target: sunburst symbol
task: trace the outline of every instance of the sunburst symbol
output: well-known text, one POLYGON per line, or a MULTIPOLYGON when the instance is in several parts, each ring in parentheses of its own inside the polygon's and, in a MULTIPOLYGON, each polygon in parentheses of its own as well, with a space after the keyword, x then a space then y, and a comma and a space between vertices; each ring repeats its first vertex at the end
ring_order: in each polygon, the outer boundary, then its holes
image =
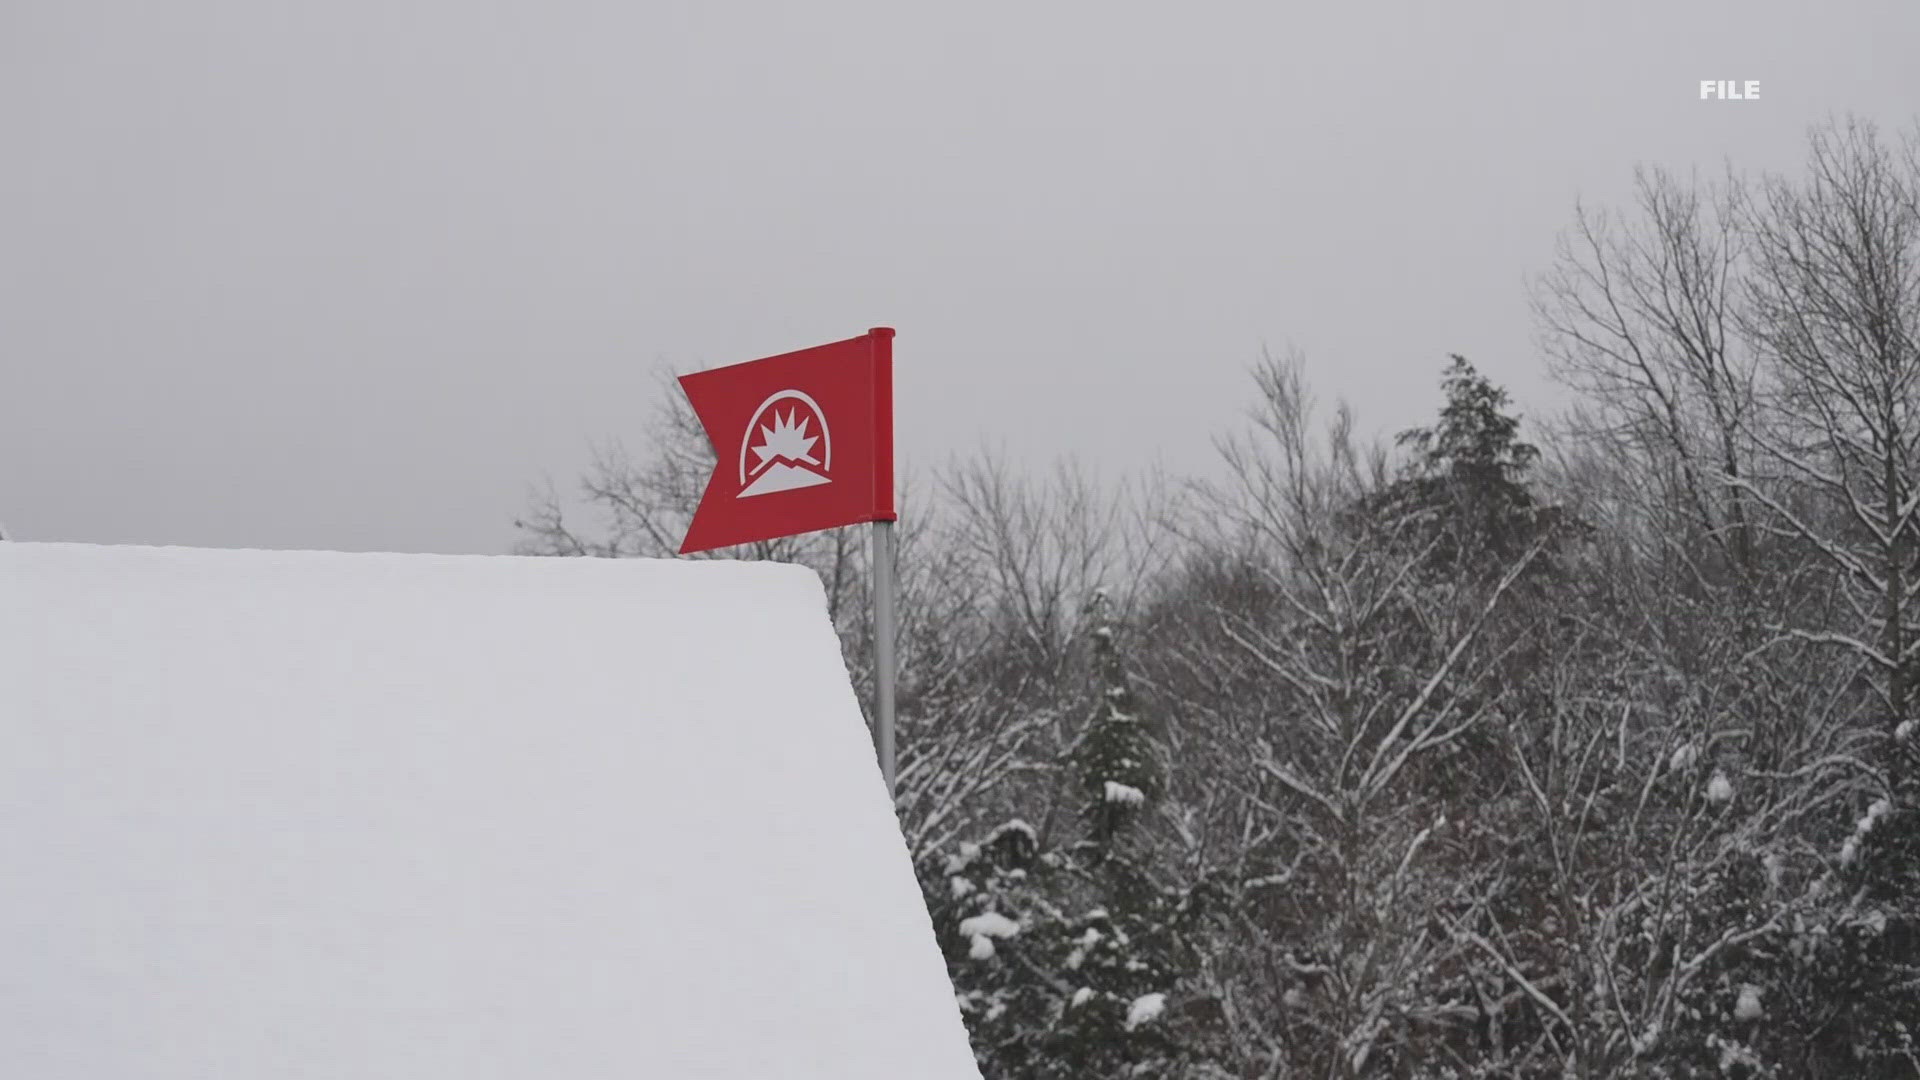
POLYGON ((808 419, 804 416, 795 417, 797 410, 790 410, 783 415, 775 414, 773 426, 761 426, 760 431, 763 442, 751 448, 760 460, 749 470, 750 474, 757 474, 773 461, 781 459, 817 466, 821 463, 811 453, 818 439, 807 435, 808 419))
POLYGON ((741 446, 739 464, 741 489, 740 498, 831 483, 827 473, 831 466, 831 437, 824 412, 810 396, 798 390, 783 390, 767 398, 750 418, 741 446))

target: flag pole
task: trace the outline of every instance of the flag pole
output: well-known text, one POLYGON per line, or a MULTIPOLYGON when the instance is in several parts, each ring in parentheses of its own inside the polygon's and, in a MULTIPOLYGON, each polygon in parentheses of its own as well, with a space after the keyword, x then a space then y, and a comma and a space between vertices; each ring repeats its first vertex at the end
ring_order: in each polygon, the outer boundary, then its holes
POLYGON ((885 787, 891 802, 896 791, 895 695, 897 670, 897 557, 895 527, 896 522, 893 461, 894 451, 892 372, 892 328, 878 327, 869 330, 875 366, 876 459, 874 496, 877 513, 872 525, 875 691, 874 743, 885 787))
POLYGON ((884 782, 890 798, 895 794, 896 774, 895 718, 895 689, 896 667, 895 648, 897 619, 895 585, 894 521, 874 521, 872 525, 874 576, 875 678, 876 701, 874 740, 884 782))

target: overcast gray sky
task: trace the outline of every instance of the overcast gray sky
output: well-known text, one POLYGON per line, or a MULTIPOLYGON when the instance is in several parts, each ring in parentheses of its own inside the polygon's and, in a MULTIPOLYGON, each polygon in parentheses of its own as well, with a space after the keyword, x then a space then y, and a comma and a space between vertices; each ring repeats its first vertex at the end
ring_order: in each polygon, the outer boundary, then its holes
POLYGON ((1794 168, 1808 124, 1847 109, 1896 127, 1920 113, 1920 4, 1810 2, 1382 5, 1079 2, 545 3, 0 0, 0 519, 21 539, 452 552, 506 551, 530 484, 576 477, 594 439, 640 440, 660 363, 689 371, 896 326, 899 445, 915 468, 991 443, 1036 464, 1070 452, 1119 473, 1160 457, 1179 470, 1206 466, 1210 438, 1248 403, 1246 370, 1264 343, 1303 347, 1322 396, 1347 396, 1368 428, 1400 428, 1430 413, 1445 353, 1464 352, 1537 414, 1554 403, 1532 346, 1523 277, 1544 267, 1577 199, 1620 202, 1635 163, 1794 168), (1699 79, 1761 80, 1758 102, 1698 101, 1699 79))

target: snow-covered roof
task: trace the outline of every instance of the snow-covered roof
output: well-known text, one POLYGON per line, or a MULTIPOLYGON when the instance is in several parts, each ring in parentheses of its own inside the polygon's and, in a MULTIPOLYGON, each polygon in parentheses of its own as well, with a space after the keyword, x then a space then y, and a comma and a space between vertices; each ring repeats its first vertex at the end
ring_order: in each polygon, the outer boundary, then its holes
POLYGON ((333 554, 9 543, 0 551, 0 912, 0 1075, 52 1080, 327 1077, 426 1080, 637 1076, 746 1080, 979 1080, 956 1006, 814 574, 775 564, 333 554))

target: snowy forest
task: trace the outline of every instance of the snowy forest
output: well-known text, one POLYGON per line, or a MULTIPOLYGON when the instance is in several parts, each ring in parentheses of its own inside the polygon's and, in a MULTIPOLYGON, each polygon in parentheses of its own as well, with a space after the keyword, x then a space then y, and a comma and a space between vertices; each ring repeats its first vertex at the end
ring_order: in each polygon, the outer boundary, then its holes
MULTIPOLYGON (((902 485, 898 816, 983 1074, 990 1078, 1920 1077, 1920 276, 1920 130, 1898 135, 1840 118, 1811 131, 1803 164, 1786 174, 1694 176, 1644 168, 1624 205, 1573 208, 1552 264, 1530 269, 1539 358, 1566 393, 1551 415, 1525 410, 1462 356, 1432 366, 1436 407, 1422 427, 1375 439, 1345 407, 1320 405, 1300 355, 1277 351, 1252 365, 1248 415, 1218 438, 1221 468, 1210 478, 1096 476, 1067 464, 1040 473, 988 455, 961 460, 902 485)), ((519 521, 526 553, 600 557, 671 557, 712 467, 704 434, 676 391, 631 445, 604 447, 576 494, 539 496, 519 521)), ((819 571, 862 700, 870 693, 867 536, 849 528, 712 554, 803 563, 819 571)))

